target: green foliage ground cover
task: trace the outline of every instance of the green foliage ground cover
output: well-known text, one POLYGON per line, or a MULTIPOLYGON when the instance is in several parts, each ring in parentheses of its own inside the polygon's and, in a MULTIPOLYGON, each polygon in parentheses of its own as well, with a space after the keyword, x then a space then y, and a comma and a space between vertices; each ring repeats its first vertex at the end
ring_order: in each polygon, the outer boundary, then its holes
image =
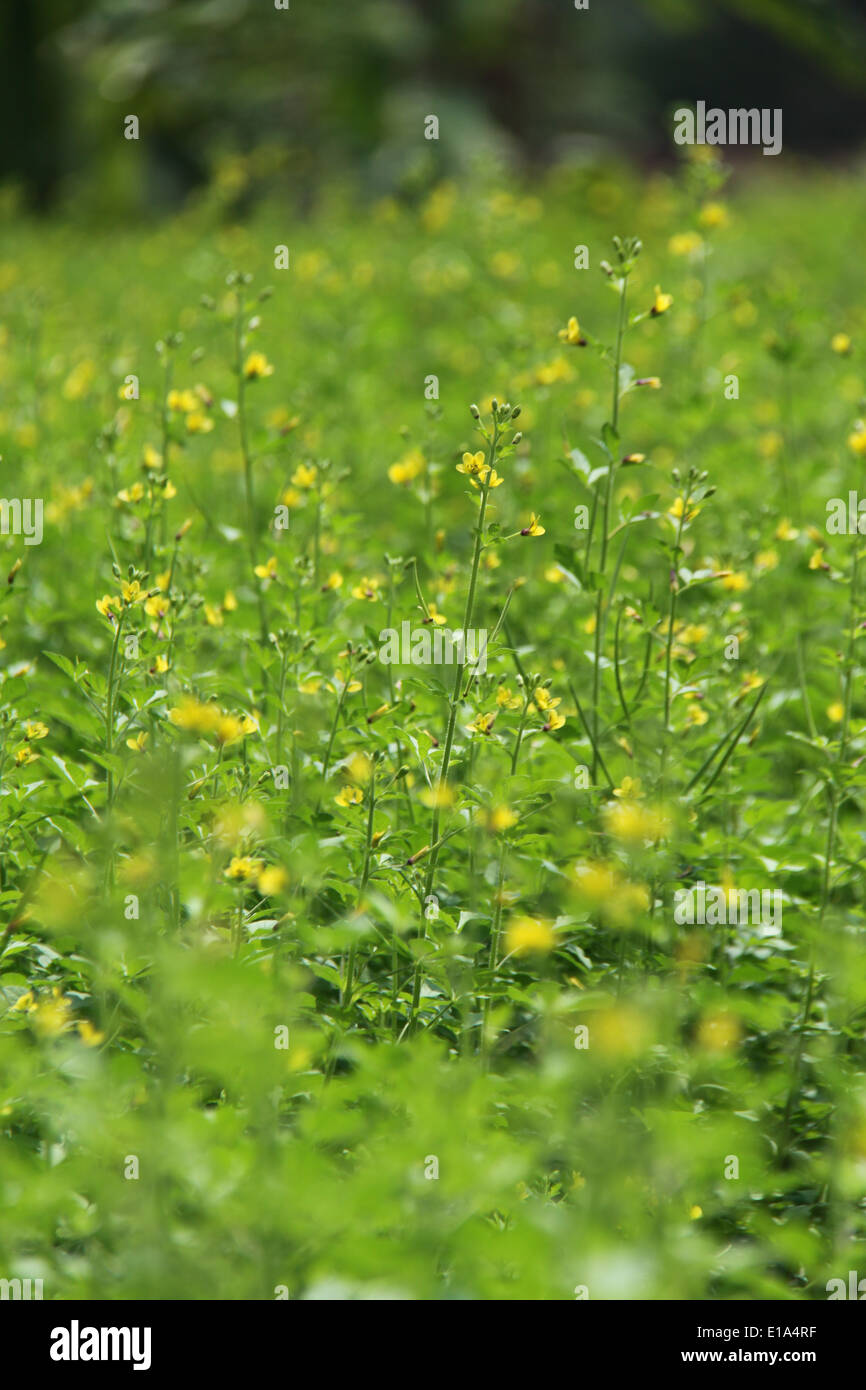
POLYGON ((816 171, 723 189, 712 165, 641 181, 619 169, 559 169, 533 188, 481 173, 465 188, 442 184, 416 203, 363 203, 335 188, 305 221, 266 199, 251 213, 236 201, 268 168, 230 161, 206 197, 164 227, 108 232, 8 218, 0 247, 0 441, 4 498, 45 499, 43 543, 3 534, 0 676, 0 1275, 44 1278, 46 1298, 293 1297, 590 1298, 826 1298, 825 1281, 858 1266, 866 1172, 863 605, 856 536, 826 534, 826 502, 862 487, 863 265, 853 254, 863 199, 847 176, 816 171), (486 673, 382 662, 382 629, 441 630, 437 618, 491 632, 486 673), (780 894, 776 925, 678 923, 675 892, 700 883, 780 894))

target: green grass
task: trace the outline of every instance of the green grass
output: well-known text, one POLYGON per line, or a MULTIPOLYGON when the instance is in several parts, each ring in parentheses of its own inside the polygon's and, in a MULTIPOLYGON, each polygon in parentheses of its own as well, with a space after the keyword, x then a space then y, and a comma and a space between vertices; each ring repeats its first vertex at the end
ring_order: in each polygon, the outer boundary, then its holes
POLYGON ((220 186, 170 225, 128 231, 8 220, 0 250, 0 443, 4 497, 45 499, 42 545, 5 534, 0 639, 0 1277, 43 1277, 46 1298, 575 1298, 826 1298, 826 1281, 856 1267, 866 1224, 863 599, 854 536, 826 535, 826 501, 863 487, 861 456, 848 442, 863 407, 864 267, 854 254, 864 195, 842 172, 742 178, 723 197, 731 219, 685 256, 671 238, 696 230, 701 206, 722 198, 715 169, 640 182, 623 170, 559 170, 538 187, 442 187, 417 206, 359 204, 336 188, 304 222, 273 200, 239 221, 220 186), (493 630, 486 673, 381 662, 381 630, 423 625, 432 604, 448 624, 493 630), (677 924, 675 891, 699 883, 782 894, 778 928, 677 924), (476 489, 456 465, 479 449, 505 482, 476 489), (613 235, 643 239, 633 264, 618 265, 613 235), (666 313, 631 323, 651 309, 657 284, 675 299, 666 313), (273 372, 247 380, 249 354, 261 353, 273 372), (587 346, 557 337, 574 314, 587 346))

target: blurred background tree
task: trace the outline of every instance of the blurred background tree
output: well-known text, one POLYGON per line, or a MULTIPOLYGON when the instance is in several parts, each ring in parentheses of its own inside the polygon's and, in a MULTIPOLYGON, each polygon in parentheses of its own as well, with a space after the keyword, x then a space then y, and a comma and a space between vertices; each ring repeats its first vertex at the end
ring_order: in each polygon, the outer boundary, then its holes
POLYGON ((577 10, 569 0, 292 0, 285 11, 264 0, 5 0, 0 58, 1 179, 18 184, 34 208, 75 202, 100 216, 159 212, 178 204, 218 166, 241 200, 255 192, 249 169, 230 158, 264 148, 260 170, 281 164, 290 190, 303 203, 324 176, 346 171, 375 193, 421 187, 445 170, 457 172, 485 153, 530 168, 561 157, 619 151, 648 162, 670 157, 671 108, 685 102, 784 108, 784 148, 823 157, 855 151, 866 135, 866 20, 859 5, 839 0, 590 0, 589 10, 577 10), (441 137, 434 151, 420 137, 427 114, 439 116, 441 137), (139 116, 142 136, 137 147, 122 139, 124 115, 139 116))

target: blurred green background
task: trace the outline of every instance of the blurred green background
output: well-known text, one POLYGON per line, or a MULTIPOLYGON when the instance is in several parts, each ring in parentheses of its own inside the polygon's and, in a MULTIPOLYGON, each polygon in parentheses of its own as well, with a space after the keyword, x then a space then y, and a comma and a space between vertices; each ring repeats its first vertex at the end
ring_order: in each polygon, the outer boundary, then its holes
MULTIPOLYGON (((681 102, 784 108, 784 150, 819 157, 856 155, 866 136, 866 21, 860 5, 833 0, 596 0, 580 12, 570 0, 297 0, 277 11, 272 0, 6 0, 0 46, 0 180, 17 188, 31 207, 122 219, 149 217, 177 207, 218 168, 231 180, 231 157, 258 150, 260 172, 270 180, 279 172, 288 196, 300 209, 313 198, 321 179, 342 173, 375 195, 396 190, 409 198, 437 177, 470 169, 477 159, 505 160, 526 171, 559 161, 625 153, 650 164, 670 157, 671 111, 681 102), (138 146, 121 138, 125 114, 138 115, 142 133, 138 146), (441 120, 438 144, 421 139, 428 114, 441 120)), ((238 180, 239 203, 255 197, 255 183, 238 180)))

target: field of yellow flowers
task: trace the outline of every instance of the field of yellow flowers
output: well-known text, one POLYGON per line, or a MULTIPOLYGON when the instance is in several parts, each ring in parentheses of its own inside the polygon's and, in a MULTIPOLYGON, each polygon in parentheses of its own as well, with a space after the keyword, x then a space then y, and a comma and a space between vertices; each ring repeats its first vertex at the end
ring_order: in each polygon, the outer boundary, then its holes
POLYGON ((866 922, 864 918, 864 588, 856 520, 866 450, 864 264, 849 253, 863 220, 863 190, 830 172, 727 183, 718 164, 701 160, 644 181, 620 168, 564 168, 525 188, 481 170, 472 183, 362 206, 334 187, 304 222, 267 198, 241 218, 226 176, 171 224, 121 233, 7 217, 0 255, 0 441, 3 505, 0 678, 0 1276, 44 1279, 45 1298, 825 1299, 827 1281, 854 1268, 866 1229, 866 922))

